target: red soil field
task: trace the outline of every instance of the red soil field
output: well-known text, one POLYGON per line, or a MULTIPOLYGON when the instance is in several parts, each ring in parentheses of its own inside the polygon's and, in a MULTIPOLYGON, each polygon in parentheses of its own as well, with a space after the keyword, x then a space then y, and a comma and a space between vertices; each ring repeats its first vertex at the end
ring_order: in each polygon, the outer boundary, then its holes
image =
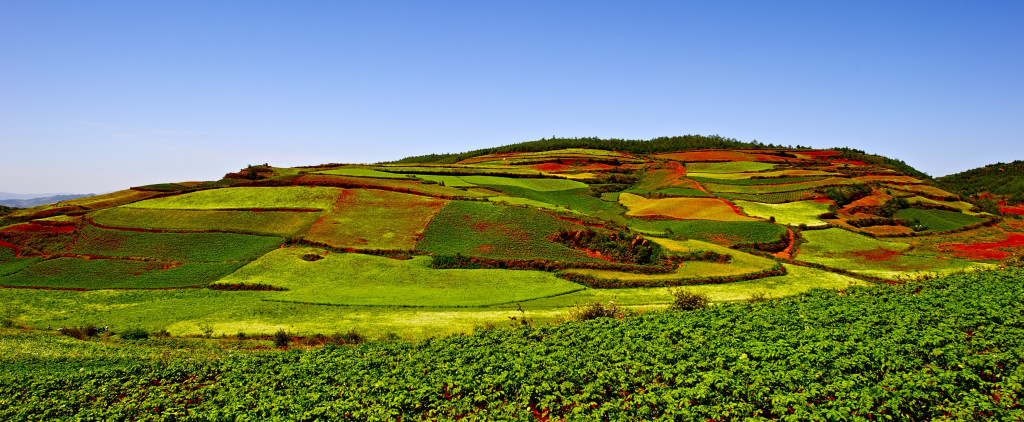
POLYGON ((867 165, 867 163, 860 161, 856 160, 840 159, 834 159, 836 160, 831 160, 829 161, 833 164, 838 164, 863 165, 867 165))
POLYGON ((940 245, 940 250, 944 251, 950 251, 954 256, 972 259, 991 259, 996 260, 1003 259, 1010 255, 1010 252, 998 250, 1000 249, 1018 247, 1024 246, 1024 234, 1012 233, 1004 240, 999 242, 967 244, 948 244, 940 245))
MULTIPOLYGON (((541 164, 530 166, 530 168, 541 171, 547 171, 552 172, 563 171, 570 168, 569 165, 562 164, 558 163, 544 163, 541 164)), ((571 159, 567 161, 572 161, 571 159)))
POLYGON ((1019 206, 1015 207, 1002 206, 999 208, 1001 213, 1007 214, 1024 215, 1024 207, 1019 206))
POLYGON ((837 155, 841 153, 837 151, 803 151, 795 153, 797 154, 814 157, 825 157, 837 155))
POLYGON ((615 168, 615 166, 607 164, 601 163, 594 163, 583 167, 583 170, 605 170, 615 168))
POLYGON ((26 233, 36 233, 57 234, 74 232, 78 228, 73 225, 66 225, 52 226, 39 224, 31 222, 8 227, 2 230, 3 233, 17 232, 26 233))

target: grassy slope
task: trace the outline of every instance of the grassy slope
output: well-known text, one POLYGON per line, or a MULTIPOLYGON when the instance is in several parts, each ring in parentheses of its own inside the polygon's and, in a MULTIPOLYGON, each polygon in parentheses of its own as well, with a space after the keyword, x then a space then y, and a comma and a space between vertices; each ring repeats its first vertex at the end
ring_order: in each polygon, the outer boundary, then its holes
POLYGON ((316 212, 267 211, 263 212, 244 212, 224 210, 198 210, 152 209, 118 207, 96 211, 89 216, 97 223, 108 226, 123 228, 140 228, 145 229, 199 231, 205 230, 285 236, 294 235, 306 229, 324 213, 316 212))
POLYGON ((737 200, 733 202, 749 215, 768 219, 773 216, 776 222, 780 224, 796 226, 801 224, 805 224, 811 227, 828 225, 817 217, 828 211, 828 204, 811 201, 801 201, 779 204, 768 204, 756 202, 744 201, 737 200))
POLYGON ((207 190, 160 198, 146 200, 127 205, 132 208, 165 209, 259 209, 264 208, 329 209, 341 193, 342 189, 327 187, 283 186, 285 187, 239 187, 207 190))
POLYGON ((408 260, 399 260, 367 255, 329 253, 313 248, 277 249, 218 282, 230 284, 268 284, 289 289, 268 296, 275 300, 360 306, 477 307, 510 303, 563 294, 583 288, 579 285, 560 279, 549 273, 533 271, 494 270, 430 269, 430 257, 418 257, 408 260), (325 258, 311 262, 301 259, 305 254, 319 254, 325 258))

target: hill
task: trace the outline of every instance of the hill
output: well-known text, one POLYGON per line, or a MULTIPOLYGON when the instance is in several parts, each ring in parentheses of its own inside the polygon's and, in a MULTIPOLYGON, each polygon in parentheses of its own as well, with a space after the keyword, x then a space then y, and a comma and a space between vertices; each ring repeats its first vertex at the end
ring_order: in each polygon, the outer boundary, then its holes
POLYGON ((817 288, 840 288, 992 266, 1015 256, 1024 246, 1020 220, 1005 220, 968 203, 902 162, 849 149, 818 150, 741 142, 718 137, 689 136, 651 140, 549 139, 459 154, 424 156, 371 165, 327 164, 293 168, 253 165, 214 181, 155 184, 15 211, 0 218, 0 287, 13 320, 36 327, 68 327, 91 323, 117 327, 134 326, 181 335, 291 332, 310 334, 354 329, 373 336, 392 334, 412 338, 472 331, 474 327, 502 322, 520 310, 539 322, 561 319, 576 305, 613 301, 628 308, 658 309, 668 306, 676 289, 705 294, 718 303, 760 296, 786 296, 817 288))
MULTIPOLYGON (((974 197, 988 195, 996 195, 1006 202, 1002 206, 1024 204, 1024 161, 1019 160, 1009 163, 999 163, 941 177, 936 179, 938 186, 966 197, 974 197)), ((1016 209, 1010 208, 1011 213, 1016 209)))
POLYGON ((93 195, 91 194, 84 195, 80 194, 61 194, 63 195, 42 196, 38 197, 20 198, 14 198, 0 199, 0 206, 20 208, 28 208, 60 202, 62 201, 76 199, 93 195))

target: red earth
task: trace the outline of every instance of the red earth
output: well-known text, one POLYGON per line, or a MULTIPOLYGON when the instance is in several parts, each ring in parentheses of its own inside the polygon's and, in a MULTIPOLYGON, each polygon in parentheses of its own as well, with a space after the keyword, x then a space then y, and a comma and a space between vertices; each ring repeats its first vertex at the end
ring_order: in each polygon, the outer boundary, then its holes
POLYGON ((3 229, 2 232, 23 232, 40 233, 57 234, 74 232, 77 228, 75 225, 65 225, 55 226, 43 225, 35 223, 25 223, 3 229))
POLYGON ((567 165, 558 163, 545 163, 536 165, 530 167, 540 171, 563 171, 569 168, 567 165))
POLYGON ((1010 252, 998 250, 1004 248, 1008 248, 1024 246, 1024 234, 1012 233, 1004 240, 999 242, 967 244, 948 244, 940 245, 940 250, 952 252, 954 256, 971 259, 988 259, 997 260, 1004 259, 1011 254, 1010 252))
POLYGON ((831 160, 829 161, 833 164, 840 164, 861 165, 868 165, 865 162, 856 160, 840 159, 834 159, 836 160, 831 160))

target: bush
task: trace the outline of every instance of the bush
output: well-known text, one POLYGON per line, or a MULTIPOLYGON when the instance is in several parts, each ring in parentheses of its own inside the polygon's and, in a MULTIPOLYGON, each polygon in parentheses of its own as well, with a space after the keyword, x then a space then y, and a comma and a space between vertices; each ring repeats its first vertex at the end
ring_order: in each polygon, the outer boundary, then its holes
POLYGON ((751 293, 750 297, 746 300, 750 303, 756 303, 763 302, 771 300, 771 294, 765 291, 756 291, 751 293))
POLYGON ((357 344, 362 343, 366 341, 366 337, 362 334, 358 333, 356 329, 352 329, 345 333, 334 333, 331 337, 332 341, 339 344, 357 344))
POLYGON ((84 325, 86 326, 72 327, 62 327, 57 330, 60 334, 82 340, 88 340, 89 338, 97 336, 102 331, 106 331, 106 329, 97 327, 91 324, 84 325))
POLYGON ((570 312, 570 319, 580 321, 584 321, 603 317, 610 318, 622 318, 629 312, 614 302, 610 302, 603 304, 597 302, 587 305, 577 305, 570 312))
POLYGON ((127 340, 144 340, 149 338, 150 334, 144 329, 136 327, 128 329, 120 334, 120 337, 127 340))
POLYGON ((710 300, 707 294, 701 293, 695 293, 685 290, 677 290, 672 292, 673 298, 673 302, 670 308, 677 310, 693 310, 705 308, 709 304, 710 300))
POLYGON ((278 331, 274 334, 274 345, 277 347, 286 347, 292 342, 291 336, 288 332, 282 329, 278 331))

